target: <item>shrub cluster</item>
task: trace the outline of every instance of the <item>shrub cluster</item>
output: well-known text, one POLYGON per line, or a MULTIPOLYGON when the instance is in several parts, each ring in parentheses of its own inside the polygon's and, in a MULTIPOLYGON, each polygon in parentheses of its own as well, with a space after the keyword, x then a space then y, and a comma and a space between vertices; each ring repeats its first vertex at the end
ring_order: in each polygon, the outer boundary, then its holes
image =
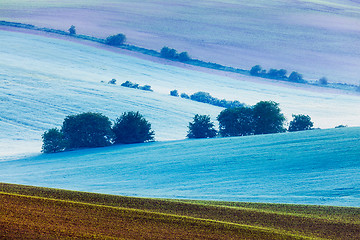
POLYGON ((101 147, 108 146, 112 144, 127 143, 140 143, 154 140, 154 133, 151 129, 151 124, 138 112, 130 112, 124 113, 118 118, 116 120, 113 127, 109 118, 99 113, 88 112, 75 115, 70 115, 65 118, 61 129, 53 128, 45 131, 42 137, 43 141, 42 152, 47 153, 54 153, 73 149, 86 148, 101 147))
POLYGON ((179 97, 179 94, 177 90, 173 90, 171 91, 170 92, 171 97, 172 96, 179 97))
MULTIPOLYGON (((205 115, 195 115, 193 122, 189 122, 188 138, 207 138, 214 137, 217 135, 224 137, 237 136, 242 136, 262 134, 279 133, 287 131, 284 126, 286 120, 279 107, 278 103, 271 101, 260 101, 255 105, 250 107, 244 106, 233 108, 229 108, 222 111, 217 117, 219 124, 219 128, 218 135, 214 128, 214 124, 210 121, 210 117, 205 115)), ((299 131, 312 129, 313 125, 309 116, 305 115, 293 115, 294 119, 290 123, 288 131, 299 131)))
POLYGON ((165 47, 162 48, 160 52, 160 56, 167 59, 173 60, 177 60, 182 62, 186 62, 190 60, 191 59, 188 54, 189 53, 185 52, 178 53, 177 50, 170 48, 165 46, 165 47))
MULTIPOLYGON (((232 108, 244 106, 244 104, 239 102, 240 101, 230 101, 223 99, 221 100, 210 95, 209 93, 200 91, 190 95, 190 96, 185 93, 183 93, 180 95, 181 97, 186 99, 190 99, 194 101, 210 104, 216 106, 227 108, 232 108)), ((173 96, 178 97, 179 95, 177 90, 172 90, 171 92, 170 90, 170 95, 173 96)))
POLYGON ((126 40, 126 36, 123 34, 116 34, 118 35, 113 35, 106 38, 105 40, 105 44, 113 46, 120 46, 124 44, 126 40))
POLYGON ((140 85, 136 83, 132 83, 131 81, 127 81, 123 83, 122 82, 121 86, 131 88, 138 89, 146 91, 152 91, 150 92, 154 91, 152 90, 150 85, 148 85, 140 86, 140 85))
POLYGON ((279 69, 271 69, 268 71, 264 70, 260 65, 256 65, 251 68, 250 73, 253 76, 258 76, 258 77, 274 79, 287 81, 299 83, 307 83, 307 81, 303 79, 302 73, 301 75, 300 73, 293 71, 289 76, 285 75, 287 74, 287 70, 283 69, 277 70, 279 69))

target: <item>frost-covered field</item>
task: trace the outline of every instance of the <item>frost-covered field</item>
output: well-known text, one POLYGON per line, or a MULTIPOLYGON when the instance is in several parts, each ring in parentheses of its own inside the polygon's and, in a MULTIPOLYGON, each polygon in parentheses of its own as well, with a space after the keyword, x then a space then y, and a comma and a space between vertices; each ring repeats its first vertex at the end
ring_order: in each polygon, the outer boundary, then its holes
POLYGON ((237 100, 252 105, 261 100, 273 100, 279 102, 286 116, 291 120, 291 114, 309 114, 315 123, 315 127, 330 128, 340 124, 355 126, 360 126, 360 109, 353 107, 360 105, 359 95, 337 94, 323 89, 300 85, 278 85, 274 82, 259 81, 249 77, 232 78, 148 61, 114 52, 66 41, 27 34, 4 31, 0 31, 1 50, 0 75, 0 157, 10 156, 15 153, 40 152, 41 136, 44 130, 61 125, 65 116, 86 111, 102 112, 114 120, 123 112, 132 110, 141 112, 152 124, 157 140, 185 139, 188 123, 195 114, 209 114, 214 121, 222 109, 209 105, 169 96, 169 92, 174 89, 191 94, 198 91, 206 91, 218 98, 225 98, 229 100, 237 100), (155 92, 147 92, 106 84, 111 78, 116 78, 119 84, 128 80, 143 85, 147 84, 152 86, 155 92))
POLYGON ((188 51, 193 57, 204 60, 246 69, 250 69, 254 65, 259 64, 266 68, 284 68, 290 71, 297 71, 304 74, 306 79, 315 80, 325 76, 331 81, 359 84, 360 66, 360 47, 358 43, 360 36, 360 6, 359 1, 346 0, 301 0, 297 1, 289 0, 244 0, 240 1, 226 0, 206 0, 200 1, 178 0, 174 1, 158 0, 110 0, 106 1, 96 0, 69 0, 55 1, 51 0, 31 1, 18 0, 6 1, 2 0, 0 4, 0 15, 2 20, 23 22, 43 27, 49 27, 67 30, 71 25, 75 25, 79 33, 103 38, 120 32, 126 34, 130 43, 159 51, 165 44, 181 51, 188 51))
POLYGON ((246 137, 209 139, 205 140, 187 140, 164 142, 159 142, 83 150, 56 154, 42 155, 17 160, 0 162, 0 181, 5 182, 39 186, 132 196, 168 198, 213 199, 218 200, 310 204, 319 204, 360 207, 360 160, 360 128, 343 128, 292 133, 246 137))

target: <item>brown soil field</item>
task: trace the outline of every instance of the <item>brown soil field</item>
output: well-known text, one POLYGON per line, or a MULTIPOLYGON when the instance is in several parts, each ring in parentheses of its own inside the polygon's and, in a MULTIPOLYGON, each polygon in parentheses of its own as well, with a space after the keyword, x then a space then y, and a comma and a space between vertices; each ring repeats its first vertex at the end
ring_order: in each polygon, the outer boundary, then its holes
POLYGON ((360 239, 360 208, 352 208, 274 204, 241 203, 201 201, 168 200, 137 198, 79 192, 9 184, 0 184, 0 239, 165 239, 360 239))

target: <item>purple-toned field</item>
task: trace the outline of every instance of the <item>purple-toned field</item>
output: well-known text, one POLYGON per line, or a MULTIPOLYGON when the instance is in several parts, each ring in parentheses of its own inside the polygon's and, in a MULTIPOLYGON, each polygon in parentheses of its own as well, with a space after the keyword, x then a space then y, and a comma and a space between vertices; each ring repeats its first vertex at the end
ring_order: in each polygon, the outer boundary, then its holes
POLYGON ((257 0, 233 1, 229 0, 197 1, 179 0, 175 1, 153 0, 143 1, 135 0, 101 1, 97 0, 85 1, 73 1, 67 0, 58 2, 50 0, 35 1, 25 1, 15 0, 0 4, 0 12, 1 20, 14 21, 67 30, 70 25, 75 25, 78 33, 102 37, 121 32, 126 35, 130 43, 152 49, 158 50, 165 45, 181 51, 188 51, 192 57, 204 60, 246 69, 250 68, 254 65, 259 64, 266 68, 284 68, 290 71, 297 71, 304 74, 305 79, 316 80, 323 76, 327 77, 329 81, 359 84, 360 66, 360 46, 357 42, 360 38, 360 6, 359 1, 342 1, 338 0, 322 1, 304 0, 300 1, 280 0, 271 1, 257 0))

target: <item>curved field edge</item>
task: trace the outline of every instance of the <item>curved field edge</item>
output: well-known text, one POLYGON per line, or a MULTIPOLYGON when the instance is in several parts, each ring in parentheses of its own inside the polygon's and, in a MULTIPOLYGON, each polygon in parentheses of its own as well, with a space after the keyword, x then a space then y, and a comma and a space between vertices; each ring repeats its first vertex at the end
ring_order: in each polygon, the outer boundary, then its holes
POLYGON ((75 202, 12 194, 1 194, 1 203, 4 208, 4 217, 1 221, 2 229, 6 229, 6 232, 0 234, 6 237, 23 237, 25 232, 27 236, 39 239, 51 237, 57 237, 61 238, 66 237, 87 239, 108 238, 144 239, 237 239, 241 238, 248 239, 305 239, 302 237, 278 232, 270 229, 204 219, 200 219, 189 217, 158 213, 153 213, 142 210, 138 210, 75 202), (57 212, 62 214, 53 214, 57 212))
MULTIPOLYGON (((250 70, 228 66, 212 62, 191 58, 183 62, 176 59, 171 59, 167 58, 165 60, 178 62, 183 64, 221 71, 259 78, 263 78, 269 80, 299 84, 305 84, 315 86, 321 88, 332 88, 352 92, 359 92, 360 86, 355 84, 349 84, 333 82, 323 85, 318 83, 318 81, 312 81, 304 80, 304 82, 293 82, 288 80, 273 78, 265 76, 258 76, 250 74, 250 70)), ((68 41, 72 39, 71 38, 88 41, 107 45, 105 39, 95 37, 86 35, 71 34, 65 31, 51 28, 39 27, 29 24, 16 22, 0 21, 0 26, 4 26, 12 28, 26 29, 32 31, 36 31, 69 37, 68 41)), ((118 48, 129 51, 158 58, 163 58, 160 52, 152 49, 149 49, 129 44, 123 44, 118 46, 112 46, 110 47, 118 48)))
POLYGON ((1 183, 0 187, 1 215, 6 216, 1 218, 2 232, 0 236, 21 231, 27 231, 35 235, 39 232, 49 234, 43 236, 65 236, 86 238, 121 237, 136 239, 144 237, 151 239, 161 239, 165 234, 167 239, 175 238, 198 239, 209 239, 214 237, 218 239, 312 239, 356 239, 360 237, 360 208, 354 208, 275 204, 247 203, 203 201, 166 200, 128 197, 81 192, 1 183), (34 222, 42 222, 41 226, 30 225, 34 222))

